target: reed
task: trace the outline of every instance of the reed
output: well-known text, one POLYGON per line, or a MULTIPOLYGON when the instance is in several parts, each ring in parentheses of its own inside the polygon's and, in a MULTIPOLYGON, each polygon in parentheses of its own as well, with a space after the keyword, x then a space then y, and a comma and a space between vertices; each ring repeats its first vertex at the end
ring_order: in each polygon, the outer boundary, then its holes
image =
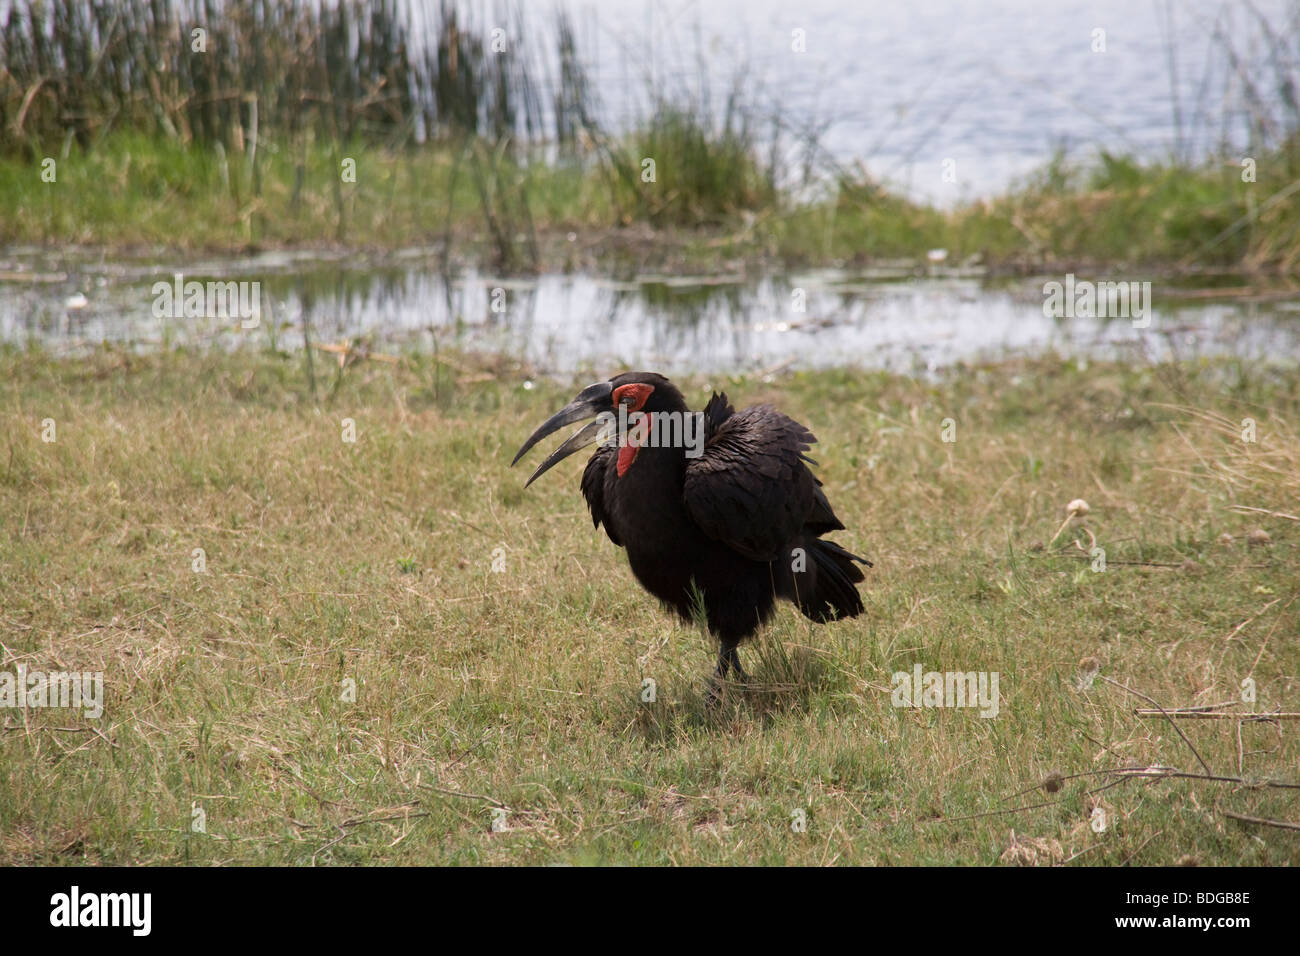
MULTIPOLYGON (((253 148, 257 138, 319 136, 345 142, 358 137, 391 146, 470 134, 497 142, 539 139, 546 133, 543 99, 547 66, 522 39, 533 35, 518 5, 496 11, 488 27, 446 2, 431 10, 392 0, 344 0, 332 5, 299 0, 13 0, 0 23, 0 149, 12 154, 72 138, 87 148, 118 128, 186 141, 219 142, 241 151, 253 148)), ((550 103, 553 128, 569 139, 592 115, 585 97, 588 88, 567 19, 556 17, 557 61, 560 65, 560 92, 550 103)))

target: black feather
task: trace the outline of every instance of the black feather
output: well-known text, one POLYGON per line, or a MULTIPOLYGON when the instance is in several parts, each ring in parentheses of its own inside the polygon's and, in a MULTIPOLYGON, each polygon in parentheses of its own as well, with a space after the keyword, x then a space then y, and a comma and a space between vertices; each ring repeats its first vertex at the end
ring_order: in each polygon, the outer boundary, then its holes
MULTIPOLYGON (((844 528, 809 466, 815 463, 807 454, 816 439, 808 429, 767 404, 736 411, 724 394, 713 394, 702 412, 703 449, 697 458, 681 447, 642 447, 627 459, 624 474, 618 474, 621 448, 603 446, 591 455, 580 484, 595 526, 603 525, 611 541, 626 548, 633 573, 650 593, 688 620, 696 607, 692 596, 701 592, 709 627, 722 643, 719 673, 739 664, 733 649, 772 615, 775 598, 791 599, 805 616, 818 621, 852 617, 865 611, 857 587, 871 563, 821 536, 844 528)), ((615 396, 621 386, 635 383, 653 386, 642 412, 690 414, 681 393, 666 379, 654 373, 626 373, 610 380, 615 396)))

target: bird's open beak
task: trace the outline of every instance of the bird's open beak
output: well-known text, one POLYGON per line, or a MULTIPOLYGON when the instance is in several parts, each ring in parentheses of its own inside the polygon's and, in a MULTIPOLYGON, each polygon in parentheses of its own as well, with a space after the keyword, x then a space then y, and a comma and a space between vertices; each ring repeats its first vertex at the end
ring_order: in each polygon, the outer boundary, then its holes
MULTIPOLYGON (((568 424, 596 416, 602 412, 611 410, 612 383, 600 382, 583 389, 575 399, 541 425, 529 438, 520 449, 512 462, 512 466, 539 441, 568 424)), ((573 435, 543 461, 526 483, 526 487, 561 460, 597 440, 605 424, 602 419, 588 424, 573 435)))

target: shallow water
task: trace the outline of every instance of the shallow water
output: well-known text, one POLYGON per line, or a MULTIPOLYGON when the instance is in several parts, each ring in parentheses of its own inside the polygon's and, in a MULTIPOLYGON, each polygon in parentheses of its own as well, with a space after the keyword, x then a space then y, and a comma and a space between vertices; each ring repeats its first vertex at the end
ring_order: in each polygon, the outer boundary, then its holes
POLYGON ((636 367, 702 372, 848 366, 922 373, 961 363, 1053 352, 1067 357, 1141 359, 1223 356, 1294 361, 1300 354, 1300 295, 1256 301, 1228 298, 1188 299, 1156 282, 1149 325, 1127 319, 1049 318, 1044 315, 1044 282, 1065 277, 990 281, 970 270, 907 266, 859 272, 819 270, 763 278, 638 275, 618 279, 593 275, 548 275, 532 279, 505 279, 470 271, 444 279, 433 256, 420 249, 378 259, 279 252, 239 259, 193 262, 183 268, 184 280, 259 281, 261 311, 255 328, 243 329, 238 318, 155 317, 155 282, 172 284, 176 266, 157 262, 51 259, 41 252, 17 250, 0 256, 0 342, 41 345, 57 353, 77 353, 107 342, 143 351, 173 344, 301 349, 304 325, 317 344, 368 338, 373 352, 442 348, 500 352, 526 360, 542 373, 559 374, 636 367))

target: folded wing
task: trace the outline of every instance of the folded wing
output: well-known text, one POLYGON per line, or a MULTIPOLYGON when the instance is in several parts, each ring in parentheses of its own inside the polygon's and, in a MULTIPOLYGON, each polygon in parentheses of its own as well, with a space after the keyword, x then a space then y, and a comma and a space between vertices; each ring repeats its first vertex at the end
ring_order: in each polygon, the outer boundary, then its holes
POLYGON ((705 409, 705 441, 702 456, 686 460, 683 499, 688 515, 705 534, 753 560, 770 561, 777 559, 811 521, 814 533, 841 528, 807 465, 805 453, 816 439, 808 429, 771 407, 759 404, 736 413, 723 396, 715 394, 705 409))

